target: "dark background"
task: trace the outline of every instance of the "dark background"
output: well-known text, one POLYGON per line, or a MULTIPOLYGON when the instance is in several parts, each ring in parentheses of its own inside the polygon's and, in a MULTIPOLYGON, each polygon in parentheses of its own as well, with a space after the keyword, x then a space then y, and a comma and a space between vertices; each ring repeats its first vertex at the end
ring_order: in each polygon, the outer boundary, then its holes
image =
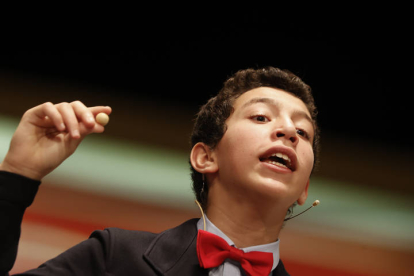
POLYGON ((312 87, 319 111, 319 123, 323 132, 333 133, 338 136, 371 143, 379 143, 405 150, 414 148, 411 142, 411 87, 409 78, 411 51, 409 44, 409 27, 403 18, 398 17, 391 20, 386 16, 350 15, 339 17, 333 14, 328 18, 310 17, 306 19, 300 17, 281 20, 275 14, 252 13, 230 17, 223 14, 188 14, 184 17, 174 14, 153 16, 123 24, 99 23, 73 29, 69 26, 46 32, 33 29, 20 47, 4 49, 0 56, 0 71, 74 83, 97 86, 100 96, 117 91, 117 97, 130 102, 146 99, 177 105, 185 105, 195 110, 219 90, 226 78, 238 70, 250 67, 274 66, 292 71, 312 87))

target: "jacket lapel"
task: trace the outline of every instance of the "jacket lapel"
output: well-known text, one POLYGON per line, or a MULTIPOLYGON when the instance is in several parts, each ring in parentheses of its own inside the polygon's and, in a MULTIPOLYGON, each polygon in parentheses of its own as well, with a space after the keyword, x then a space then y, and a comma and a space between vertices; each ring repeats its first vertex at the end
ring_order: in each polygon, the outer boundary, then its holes
POLYGON ((164 231, 157 236, 148 248, 144 256, 146 260, 156 271, 162 275, 208 275, 208 271, 200 267, 196 252, 197 230, 196 224, 199 219, 192 219, 174 228, 164 231))
POLYGON ((279 262, 277 266, 273 271, 272 275, 275 276, 290 276, 285 269, 283 264, 281 260, 279 260, 279 262))

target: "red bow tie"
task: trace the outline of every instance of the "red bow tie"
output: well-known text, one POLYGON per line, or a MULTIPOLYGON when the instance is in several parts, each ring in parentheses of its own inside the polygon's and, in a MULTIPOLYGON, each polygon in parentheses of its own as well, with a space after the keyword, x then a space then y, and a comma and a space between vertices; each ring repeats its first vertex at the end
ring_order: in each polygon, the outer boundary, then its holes
POLYGON ((197 254, 201 267, 208 268, 216 267, 220 265, 228 258, 236 261, 240 263, 242 267, 249 276, 267 276, 270 274, 273 264, 273 253, 254 251, 246 253, 241 250, 229 245, 224 239, 207 231, 199 230, 197 240, 197 254))

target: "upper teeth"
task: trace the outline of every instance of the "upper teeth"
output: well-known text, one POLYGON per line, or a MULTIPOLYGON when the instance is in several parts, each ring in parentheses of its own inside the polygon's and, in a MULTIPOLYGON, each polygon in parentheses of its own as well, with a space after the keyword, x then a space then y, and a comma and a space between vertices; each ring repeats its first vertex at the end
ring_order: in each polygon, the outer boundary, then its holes
POLYGON ((275 153, 270 156, 275 156, 279 158, 283 158, 283 159, 288 161, 291 162, 291 160, 287 155, 280 153, 275 153))

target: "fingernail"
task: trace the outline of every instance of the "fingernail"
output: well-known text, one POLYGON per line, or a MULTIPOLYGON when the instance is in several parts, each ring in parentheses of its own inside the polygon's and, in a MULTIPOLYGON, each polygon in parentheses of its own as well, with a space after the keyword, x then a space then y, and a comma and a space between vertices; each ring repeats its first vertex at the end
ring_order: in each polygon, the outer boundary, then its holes
POLYGON ((72 137, 76 138, 80 137, 80 134, 78 130, 73 130, 72 133, 72 137))
POLYGON ((88 114, 86 119, 88 119, 86 120, 90 123, 94 122, 94 119, 92 115, 90 114, 88 114))
POLYGON ((65 129, 66 128, 64 123, 62 123, 59 125, 60 131, 64 131, 65 129))

